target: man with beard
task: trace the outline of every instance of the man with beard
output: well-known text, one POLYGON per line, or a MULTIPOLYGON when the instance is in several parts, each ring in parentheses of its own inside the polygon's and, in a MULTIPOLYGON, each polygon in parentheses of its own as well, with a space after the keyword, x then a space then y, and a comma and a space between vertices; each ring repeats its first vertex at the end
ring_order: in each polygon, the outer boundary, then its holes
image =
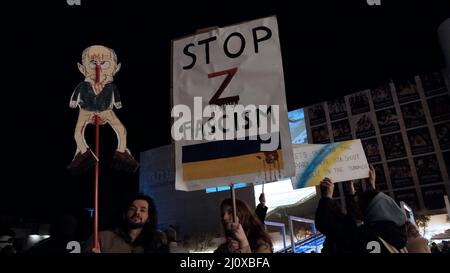
POLYGON ((143 195, 138 195, 131 199, 122 215, 122 222, 114 229, 99 232, 99 237, 100 249, 92 249, 92 238, 86 243, 85 248, 86 252, 103 253, 164 253, 169 251, 165 234, 161 231, 157 230, 157 212, 153 201, 149 196, 143 195))

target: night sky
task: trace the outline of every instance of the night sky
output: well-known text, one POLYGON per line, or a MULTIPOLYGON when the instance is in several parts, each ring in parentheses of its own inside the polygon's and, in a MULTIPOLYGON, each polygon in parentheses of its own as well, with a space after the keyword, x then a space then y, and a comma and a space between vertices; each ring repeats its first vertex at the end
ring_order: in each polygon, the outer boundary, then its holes
MULTIPOLYGON (((102 44, 115 49, 123 68, 114 78, 121 94, 123 108, 115 111, 127 128, 129 148, 137 158, 142 151, 170 143, 170 41, 209 26, 224 26, 277 14, 284 67, 288 109, 292 110, 379 85, 390 80, 443 69, 444 61, 438 42, 437 27, 450 13, 450 5, 435 1, 381 1, 382 6, 368 6, 365 0, 343 1, 261 1, 147 1, 95 1, 81 0, 81 6, 69 6, 62 1, 35 1, 10 10, 16 19, 1 23, 7 28, 2 39, 6 49, 3 55, 10 69, 3 76, 3 130, 4 148, 2 188, 0 202, 0 213, 24 217, 34 217, 45 219, 58 212, 78 212, 92 205, 93 170, 82 176, 71 177, 66 170, 75 152, 73 132, 79 110, 67 107, 74 87, 83 79, 75 64, 81 61, 81 50, 92 44, 102 44)), ((108 218, 120 198, 138 188, 138 173, 131 175, 114 171, 109 168, 116 143, 116 137, 109 125, 101 128, 101 215, 108 218)), ((88 127, 86 138, 93 148, 93 129, 88 127)))

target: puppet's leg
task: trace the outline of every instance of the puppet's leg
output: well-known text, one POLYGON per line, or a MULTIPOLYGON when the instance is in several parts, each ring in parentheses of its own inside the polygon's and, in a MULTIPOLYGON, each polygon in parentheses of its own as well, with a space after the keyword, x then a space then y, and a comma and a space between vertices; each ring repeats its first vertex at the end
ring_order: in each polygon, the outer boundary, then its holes
POLYGON ((86 143, 84 136, 85 129, 87 124, 90 123, 94 113, 86 111, 80 109, 79 115, 75 129, 74 137, 77 145, 76 153, 72 161, 67 168, 72 174, 79 174, 85 171, 94 165, 98 160, 95 155, 91 151, 86 143))
POLYGON ((84 135, 87 124, 90 123, 94 113, 80 109, 78 119, 76 124, 74 137, 77 145, 77 151, 81 152, 81 154, 84 154, 89 148, 85 140, 85 139, 84 135))
POLYGON ((117 136, 118 146, 117 144, 117 149, 114 155, 114 168, 118 169, 131 172, 135 172, 139 166, 139 164, 134 158, 131 154, 126 145, 126 129, 120 121, 112 110, 108 110, 100 113, 99 112, 99 116, 105 121, 109 123, 115 132, 117 136))
POLYGON ((101 112, 98 114, 102 120, 108 122, 115 132, 116 134, 118 143, 117 144, 117 151, 124 153, 126 150, 126 140, 127 134, 126 129, 124 126, 112 110, 106 110, 108 111, 101 112))

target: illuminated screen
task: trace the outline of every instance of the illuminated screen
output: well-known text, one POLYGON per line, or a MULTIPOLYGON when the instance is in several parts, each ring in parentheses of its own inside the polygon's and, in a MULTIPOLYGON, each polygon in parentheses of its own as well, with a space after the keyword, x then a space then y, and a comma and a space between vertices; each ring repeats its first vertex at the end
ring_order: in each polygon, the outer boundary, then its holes
POLYGON ((291 136, 292 142, 292 144, 305 144, 308 142, 307 131, 305 126, 305 122, 304 113, 303 109, 299 109, 288 112, 288 117, 291 136))

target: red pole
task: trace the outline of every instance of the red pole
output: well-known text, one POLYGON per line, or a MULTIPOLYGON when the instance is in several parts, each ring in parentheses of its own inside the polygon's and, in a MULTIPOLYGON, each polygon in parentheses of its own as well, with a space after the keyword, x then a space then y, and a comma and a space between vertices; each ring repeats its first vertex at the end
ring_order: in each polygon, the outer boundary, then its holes
MULTIPOLYGON (((97 160, 95 167, 95 175, 94 196, 94 221, 93 242, 93 248, 99 250, 100 250, 99 240, 98 235, 98 192, 99 170, 99 163, 97 160)), ((98 159, 99 157, 99 124, 100 126, 99 118, 96 114, 95 116, 95 155, 98 159)))

